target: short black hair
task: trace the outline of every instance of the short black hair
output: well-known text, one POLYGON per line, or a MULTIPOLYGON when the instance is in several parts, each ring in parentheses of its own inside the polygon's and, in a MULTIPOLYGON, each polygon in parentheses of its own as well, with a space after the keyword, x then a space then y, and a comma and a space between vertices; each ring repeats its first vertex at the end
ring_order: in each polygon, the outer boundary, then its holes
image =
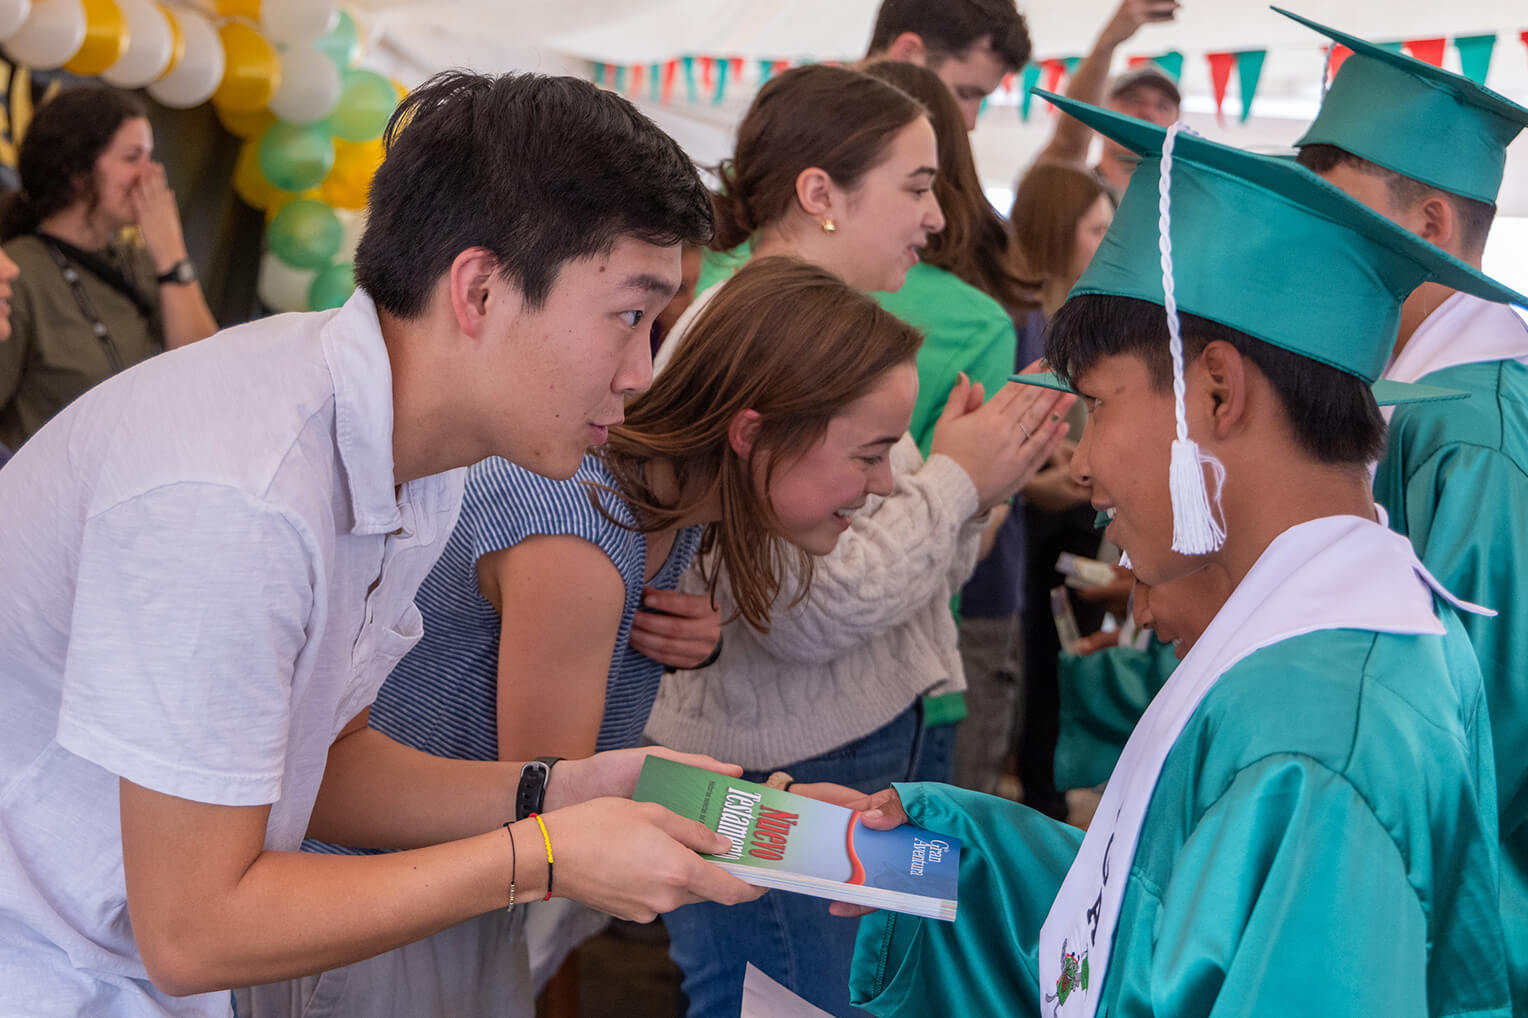
POLYGON ((1384 180, 1390 202, 1397 208, 1406 209, 1435 194, 1442 195, 1451 203, 1460 222, 1461 246, 1467 254, 1478 256, 1483 252, 1497 209, 1494 203, 1474 199, 1435 187, 1355 155, 1335 145, 1313 144, 1300 147, 1297 162, 1312 172, 1323 175, 1339 165, 1347 165, 1364 173, 1384 180))
MULTIPOLYGON (((1257 367, 1277 392, 1301 448, 1320 463, 1336 465, 1369 464, 1384 452, 1386 426, 1365 380, 1334 367, 1284 349, 1217 322, 1194 315, 1180 314, 1185 364, 1195 361, 1212 341, 1226 341, 1257 367)), ((1100 294, 1085 294, 1071 297, 1051 320, 1046 337, 1046 358, 1057 373, 1073 383, 1105 356, 1132 354, 1144 360, 1155 391, 1171 388, 1172 372, 1166 312, 1161 305, 1135 298, 1100 294)))
POLYGON ((983 40, 990 40, 991 47, 1010 71, 1016 71, 1029 62, 1032 46, 1026 22, 1013 0, 881 0, 867 55, 876 56, 884 53, 898 36, 909 31, 922 38, 932 67, 952 56, 959 56, 983 40))
POLYGON ((709 242, 713 227, 709 195, 692 161, 676 143, 622 97, 575 78, 525 74, 483 75, 451 70, 434 76, 402 100, 385 132, 386 157, 371 183, 367 225, 355 255, 355 279, 381 309, 404 319, 421 315, 434 286, 461 251, 479 245, 494 253, 503 276, 516 284, 531 308, 543 304, 564 262, 608 251, 618 238, 629 235, 660 246, 709 242))

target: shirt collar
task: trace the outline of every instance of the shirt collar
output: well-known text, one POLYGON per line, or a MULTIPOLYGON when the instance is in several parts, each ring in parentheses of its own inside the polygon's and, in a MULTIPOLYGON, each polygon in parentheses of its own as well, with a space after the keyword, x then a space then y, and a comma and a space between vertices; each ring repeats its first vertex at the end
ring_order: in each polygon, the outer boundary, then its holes
POLYGON ((374 302, 360 289, 321 327, 320 340, 334 385, 336 443, 347 481, 353 521, 350 533, 360 535, 398 531, 403 522, 395 489, 393 450, 393 408, 391 368, 374 302))

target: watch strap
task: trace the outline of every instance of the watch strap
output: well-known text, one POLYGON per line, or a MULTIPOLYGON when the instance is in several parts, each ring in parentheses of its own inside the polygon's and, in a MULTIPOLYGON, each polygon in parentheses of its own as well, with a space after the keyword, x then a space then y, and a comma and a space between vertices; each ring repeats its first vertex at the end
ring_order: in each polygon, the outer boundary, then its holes
POLYGON ((522 768, 516 796, 515 809, 515 817, 516 821, 525 819, 533 814, 542 812, 546 790, 552 766, 563 758, 555 756, 542 756, 525 764, 522 768))

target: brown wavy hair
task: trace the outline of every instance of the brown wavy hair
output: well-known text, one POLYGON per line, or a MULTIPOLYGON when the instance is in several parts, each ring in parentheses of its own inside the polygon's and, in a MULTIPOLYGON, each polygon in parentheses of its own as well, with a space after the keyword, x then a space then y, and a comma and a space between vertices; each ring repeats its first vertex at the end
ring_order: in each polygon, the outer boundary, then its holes
POLYGON ((913 361, 923 338, 920 333, 824 269, 793 258, 773 257, 752 260, 720 288, 680 339, 682 347, 650 389, 627 406, 624 424, 612 429, 602 455, 619 495, 631 508, 641 531, 652 532, 672 526, 719 492, 722 518, 706 527, 701 544, 702 572, 714 604, 719 578, 725 571, 736 613, 757 631, 768 632, 771 609, 786 579, 786 556, 795 553, 802 580, 793 605, 808 593, 812 558, 779 536, 779 526, 767 495, 775 471, 795 461, 821 439, 832 419, 874 387, 891 368, 913 361), (745 409, 761 416, 750 462, 739 457, 731 447, 728 428, 745 409), (647 465, 660 459, 672 468, 677 496, 666 502, 651 489, 647 465), (752 466, 763 452, 768 464, 761 477, 752 466))
POLYGON ((925 262, 947 271, 990 296, 1010 310, 1025 310, 1038 306, 1039 282, 1027 279, 1019 273, 1017 256, 1008 228, 984 195, 960 109, 949 89, 935 72, 904 61, 876 61, 863 69, 866 74, 892 84, 919 101, 929 112, 936 133, 939 171, 933 182, 933 190, 946 219, 944 230, 930 236, 920 256, 925 262))
POLYGON ((796 200, 796 179, 802 171, 813 166, 824 170, 838 186, 851 190, 866 172, 881 162, 898 131, 927 113, 919 103, 899 89, 854 70, 820 64, 791 69, 771 79, 760 89, 739 127, 734 154, 717 169, 722 188, 712 196, 716 227, 712 247, 725 252, 747 241, 758 229, 782 218, 796 200))

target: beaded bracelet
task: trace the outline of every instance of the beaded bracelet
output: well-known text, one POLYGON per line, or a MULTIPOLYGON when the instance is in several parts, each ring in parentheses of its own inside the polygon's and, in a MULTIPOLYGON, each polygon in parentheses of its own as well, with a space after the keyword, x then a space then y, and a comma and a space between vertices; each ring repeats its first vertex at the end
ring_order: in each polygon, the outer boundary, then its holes
POLYGON ((512 914, 516 904, 516 888, 517 852, 511 824, 511 821, 505 821, 502 825, 508 834, 511 843, 512 859, 511 875, 508 887, 508 903, 505 910, 507 914, 512 914))
POLYGON ((539 813, 531 813, 528 818, 535 819, 543 835, 546 851, 548 869, 547 878, 547 889, 544 901, 551 900, 553 884, 553 853, 548 831, 539 813))

